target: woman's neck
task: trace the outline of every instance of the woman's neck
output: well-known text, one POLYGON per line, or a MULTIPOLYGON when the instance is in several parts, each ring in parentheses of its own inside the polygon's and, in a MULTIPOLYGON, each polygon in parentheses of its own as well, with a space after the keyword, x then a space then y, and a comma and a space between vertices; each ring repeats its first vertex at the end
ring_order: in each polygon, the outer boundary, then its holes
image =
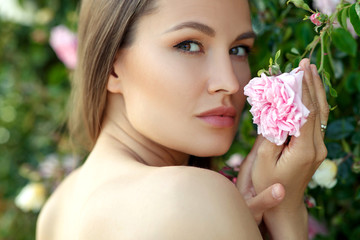
POLYGON ((124 114, 119 111, 112 111, 108 108, 111 112, 108 111, 104 119, 101 132, 96 144, 97 146, 101 145, 101 151, 112 150, 117 150, 125 153, 136 161, 137 161, 150 166, 172 166, 187 165, 189 157, 190 155, 167 148, 147 138, 134 129, 124 114))

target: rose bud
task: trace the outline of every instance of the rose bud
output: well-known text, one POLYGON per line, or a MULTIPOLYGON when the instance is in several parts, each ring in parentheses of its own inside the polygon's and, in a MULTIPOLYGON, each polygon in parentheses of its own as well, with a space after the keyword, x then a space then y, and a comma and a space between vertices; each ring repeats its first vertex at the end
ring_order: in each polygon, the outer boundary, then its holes
POLYGON ((323 20, 320 12, 319 12, 312 14, 310 17, 311 22, 317 26, 321 26, 323 23, 323 21, 321 20, 323 20))

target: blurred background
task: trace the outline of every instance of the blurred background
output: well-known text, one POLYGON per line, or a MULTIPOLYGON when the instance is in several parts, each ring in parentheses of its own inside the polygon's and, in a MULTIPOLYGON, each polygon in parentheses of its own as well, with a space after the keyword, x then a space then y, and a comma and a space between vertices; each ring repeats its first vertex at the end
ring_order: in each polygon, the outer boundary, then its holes
MULTIPOLYGON (((35 226, 38 213, 47 198, 63 178, 81 163, 85 156, 75 155, 69 140, 66 126, 67 104, 70 88, 70 82, 76 63, 76 36, 78 5, 78 0, 0 0, 0 240, 28 240, 35 239, 35 226)), ((331 36, 332 42, 326 42, 326 53, 324 67, 329 74, 332 86, 337 92, 337 97, 328 96, 329 104, 335 109, 331 111, 326 136, 326 142, 328 149, 327 161, 315 175, 311 183, 305 200, 311 214, 309 223, 311 239, 360 239, 360 71, 359 38, 349 22, 346 29, 334 30, 331 36)), ((280 48, 283 54, 279 60, 281 66, 295 67, 306 48, 313 40, 316 35, 313 22, 303 20, 309 13, 283 0, 251 0, 251 6, 254 30, 259 35, 249 61, 254 77, 260 68, 267 68, 269 60, 280 48)), ((219 167, 238 164, 248 153, 256 136, 256 131, 249 113, 245 110, 240 127, 240 131, 229 153, 217 160, 219 167)), ((336 11, 336 5, 346 1, 334 0, 306 1, 312 9, 316 9, 326 14, 330 14, 336 11)), ((311 61, 319 66, 321 55, 319 48, 315 48, 311 61)))

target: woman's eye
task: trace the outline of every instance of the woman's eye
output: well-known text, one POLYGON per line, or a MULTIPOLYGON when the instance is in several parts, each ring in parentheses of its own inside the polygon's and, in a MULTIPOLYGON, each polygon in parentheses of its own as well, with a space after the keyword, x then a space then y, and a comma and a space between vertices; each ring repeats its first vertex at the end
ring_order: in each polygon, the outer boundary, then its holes
POLYGON ((231 54, 229 55, 235 55, 241 57, 247 57, 250 51, 250 48, 246 46, 238 46, 236 47, 235 47, 231 49, 230 49, 229 53, 231 54))
POLYGON ((176 48, 182 51, 192 53, 200 52, 202 51, 200 43, 199 43, 195 41, 184 41, 174 46, 174 48, 176 48))

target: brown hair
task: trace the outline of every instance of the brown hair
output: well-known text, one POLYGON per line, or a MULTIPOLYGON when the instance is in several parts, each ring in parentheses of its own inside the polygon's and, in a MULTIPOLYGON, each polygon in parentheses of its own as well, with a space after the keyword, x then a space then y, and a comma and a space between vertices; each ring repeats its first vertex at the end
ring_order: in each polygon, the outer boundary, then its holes
POLYGON ((129 46, 133 40, 138 20, 143 16, 150 13, 154 10, 154 0, 82 0, 80 11, 78 31, 78 61, 72 88, 70 107, 70 112, 69 127, 71 136, 89 150, 93 147, 100 133, 102 121, 106 104, 107 91, 106 87, 108 78, 112 71, 113 64, 116 55, 119 49, 129 46))

